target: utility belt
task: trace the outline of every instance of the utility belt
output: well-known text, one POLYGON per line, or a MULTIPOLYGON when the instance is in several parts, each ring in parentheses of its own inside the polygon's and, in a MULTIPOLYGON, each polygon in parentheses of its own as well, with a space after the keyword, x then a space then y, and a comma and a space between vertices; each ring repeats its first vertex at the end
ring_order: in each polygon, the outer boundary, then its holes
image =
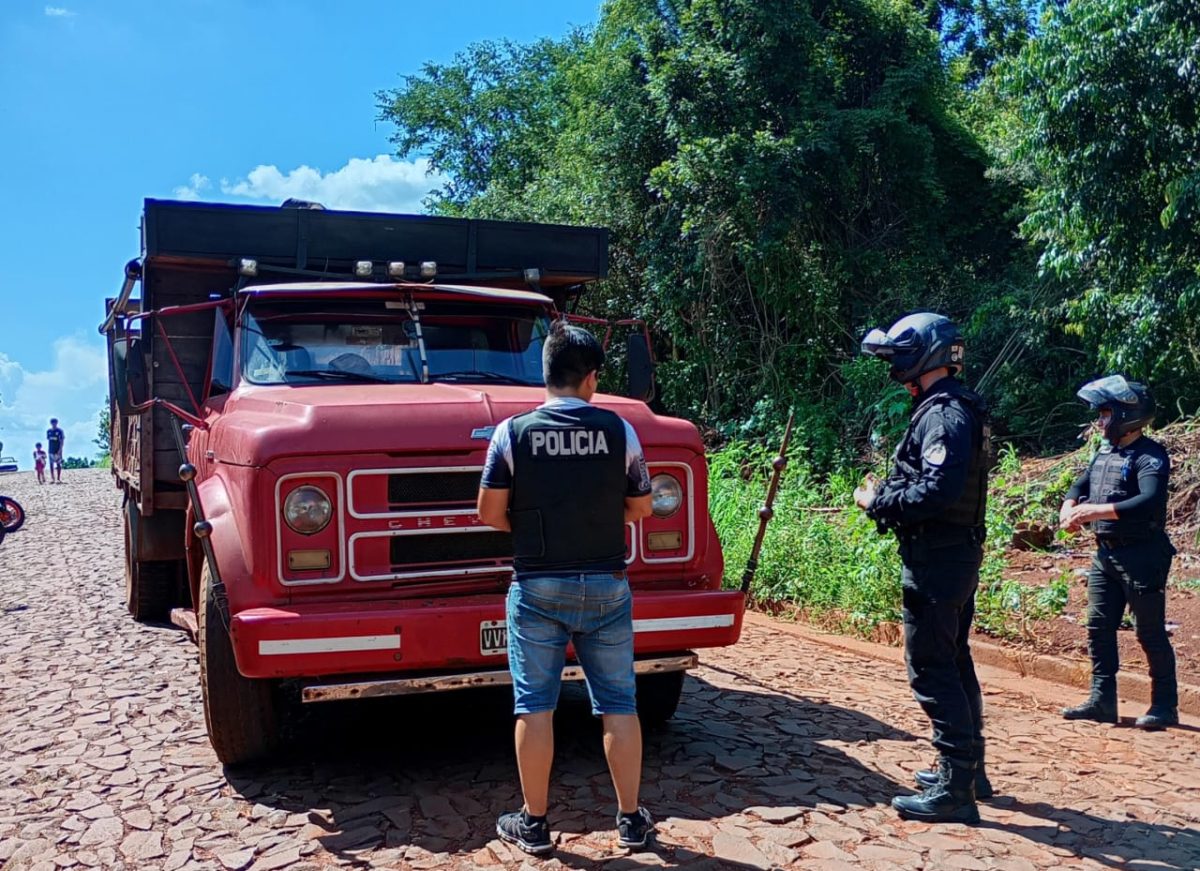
POLYGON ((1128 528, 1111 531, 1096 532, 1095 537, 1098 548, 1110 549, 1145 544, 1164 534, 1163 526, 1157 522, 1144 522, 1135 524, 1128 528))
POLYGON ((948 544, 961 543, 982 544, 986 538, 986 529, 983 525, 975 526, 966 526, 934 521, 928 521, 896 528, 897 539, 902 543, 908 543, 920 540, 932 544, 948 544))

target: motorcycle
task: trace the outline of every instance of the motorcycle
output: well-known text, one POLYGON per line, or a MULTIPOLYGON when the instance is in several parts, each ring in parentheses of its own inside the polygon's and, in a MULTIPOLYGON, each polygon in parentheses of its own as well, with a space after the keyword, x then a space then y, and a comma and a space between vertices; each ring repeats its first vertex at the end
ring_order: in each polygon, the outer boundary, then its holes
MULTIPOLYGON (((0 528, 5 533, 12 533, 18 531, 24 524, 26 517, 24 509, 16 500, 6 496, 0 496, 0 528)), ((0 540, 2 540, 2 534, 0 534, 0 540)))

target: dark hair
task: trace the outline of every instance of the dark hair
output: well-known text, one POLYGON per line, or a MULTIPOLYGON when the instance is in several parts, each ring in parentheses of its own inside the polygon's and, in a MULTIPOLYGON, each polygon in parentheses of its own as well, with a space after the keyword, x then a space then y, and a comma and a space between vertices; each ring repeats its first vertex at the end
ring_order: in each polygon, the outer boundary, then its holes
POLYGON ((560 321, 554 322, 543 347, 543 374, 547 386, 556 389, 577 389, 588 374, 603 368, 605 353, 599 341, 586 329, 560 321))
POLYGON ((57 418, 51 418, 50 421, 51 424, 57 424, 58 422, 57 418))

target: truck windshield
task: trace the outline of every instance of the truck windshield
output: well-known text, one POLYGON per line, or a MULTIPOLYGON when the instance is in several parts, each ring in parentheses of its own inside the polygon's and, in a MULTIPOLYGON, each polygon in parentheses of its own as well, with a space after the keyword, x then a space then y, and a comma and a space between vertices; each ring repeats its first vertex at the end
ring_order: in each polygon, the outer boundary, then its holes
POLYGON ((541 350, 550 325, 548 313, 540 308, 444 301, 421 301, 415 315, 404 302, 389 300, 253 300, 240 323, 240 354, 243 379, 257 384, 412 383, 438 381, 543 385, 541 350))

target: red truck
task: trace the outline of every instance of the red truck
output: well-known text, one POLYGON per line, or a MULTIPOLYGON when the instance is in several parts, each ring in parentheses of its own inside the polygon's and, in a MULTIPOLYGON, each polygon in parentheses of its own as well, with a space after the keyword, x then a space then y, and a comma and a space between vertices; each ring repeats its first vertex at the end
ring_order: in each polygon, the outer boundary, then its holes
MULTIPOLYGON (((497 422, 542 402, 541 345, 553 319, 567 315, 586 285, 606 275, 607 233, 601 229, 326 210, 304 203, 273 207, 146 200, 142 224, 142 257, 129 263, 121 293, 109 301, 102 326, 109 347, 113 474, 125 496, 126 604, 137 620, 169 620, 196 635, 207 730, 220 761, 234 765, 269 753, 277 742, 281 717, 301 703, 451 690, 508 683, 503 599, 512 575, 510 534, 482 525, 473 507, 488 441, 497 422)), ((734 644, 740 635, 744 594, 720 589, 724 562, 707 506, 707 471, 703 445, 692 423, 654 414, 646 404, 653 376, 647 337, 634 328, 627 349, 630 397, 599 395, 595 401, 626 418, 640 435, 653 481, 654 514, 627 529, 628 570, 634 598, 639 710, 648 723, 672 716, 696 649, 734 644)), ((580 679, 578 666, 568 665, 565 678, 580 679)))

